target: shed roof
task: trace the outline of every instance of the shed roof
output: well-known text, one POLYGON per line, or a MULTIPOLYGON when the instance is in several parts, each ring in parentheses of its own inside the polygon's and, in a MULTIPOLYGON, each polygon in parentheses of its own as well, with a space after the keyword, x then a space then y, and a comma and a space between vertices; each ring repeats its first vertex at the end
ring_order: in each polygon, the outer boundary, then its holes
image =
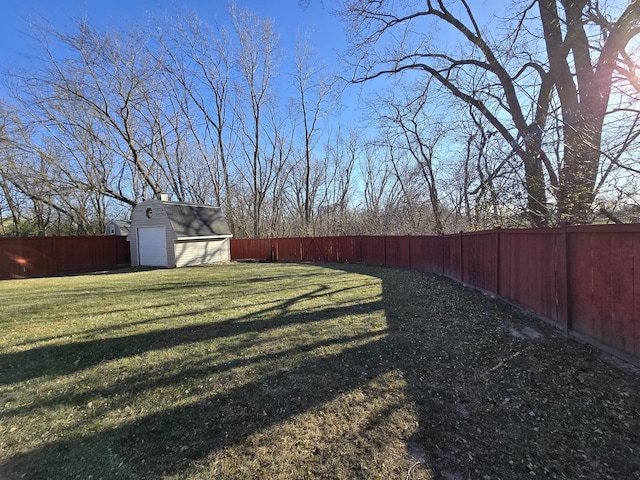
POLYGON ((185 237, 214 236, 231 236, 231 232, 225 217, 220 207, 216 207, 204 205, 179 203, 166 201, 161 201, 164 207, 168 217, 178 238, 185 237))
POLYGON ((121 233, 124 235, 128 234, 129 231, 131 226, 131 220, 119 219, 115 219, 108 223, 113 223, 117 225, 120 229, 121 233))

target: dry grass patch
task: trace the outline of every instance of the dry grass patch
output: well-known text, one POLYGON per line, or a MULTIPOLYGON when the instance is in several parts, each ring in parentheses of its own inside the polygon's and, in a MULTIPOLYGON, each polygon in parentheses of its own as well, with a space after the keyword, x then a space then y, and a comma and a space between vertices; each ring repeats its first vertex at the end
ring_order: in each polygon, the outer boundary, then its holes
POLYGON ((232 264, 220 266, 1 282, 0 286, 1 324, 0 353, 0 475, 7 478, 56 479, 362 478, 443 479, 492 478, 640 478, 639 376, 636 371, 622 369, 589 347, 567 340, 557 331, 502 304, 440 278, 408 271, 359 266, 327 266, 272 264, 232 264))

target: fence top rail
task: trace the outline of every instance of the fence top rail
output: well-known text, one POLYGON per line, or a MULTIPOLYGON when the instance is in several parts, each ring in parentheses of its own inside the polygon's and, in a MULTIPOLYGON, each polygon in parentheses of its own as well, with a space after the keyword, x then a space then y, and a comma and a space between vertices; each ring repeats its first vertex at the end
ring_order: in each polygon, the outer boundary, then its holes
POLYGON ((498 228, 488 232, 498 232, 506 234, 531 235, 540 235, 559 234, 562 232, 562 228, 558 227, 550 227, 548 228, 542 228, 522 229, 512 228, 506 229, 498 228))
POLYGON ((507 230, 496 228, 496 229, 488 230, 474 231, 466 232, 462 232, 455 234, 448 234, 442 235, 445 237, 469 236, 477 236, 494 235, 498 232, 503 232, 507 230))
POLYGON ((498 229, 480 232, 468 232, 471 233, 490 233, 497 230, 502 233, 517 234, 539 234, 560 233, 566 228, 567 233, 640 233, 640 223, 631 223, 627 224, 601 224, 579 225, 570 225, 557 227, 524 229, 498 229))
POLYGON ((617 224, 595 225, 573 225, 567 226, 567 232, 572 233, 640 233, 640 223, 632 223, 630 224, 617 224))

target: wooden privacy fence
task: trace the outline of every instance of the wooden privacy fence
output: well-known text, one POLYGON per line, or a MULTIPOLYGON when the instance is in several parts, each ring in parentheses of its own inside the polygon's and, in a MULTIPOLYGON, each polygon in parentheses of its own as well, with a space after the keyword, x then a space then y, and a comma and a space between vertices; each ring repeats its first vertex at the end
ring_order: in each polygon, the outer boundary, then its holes
POLYGON ((492 293, 535 312, 569 333, 616 353, 640 358, 640 223, 627 225, 573 226, 550 229, 507 229, 439 236, 370 236, 262 239, 235 239, 231 241, 231 256, 233 260, 243 259, 351 263, 360 263, 410 269, 441 274, 456 280, 492 293))
POLYGON ((87 236, 57 237, 0 237, 0 279, 21 278, 52 275, 62 273, 71 273, 115 268, 119 266, 130 265, 130 257, 129 244, 124 236, 87 236))

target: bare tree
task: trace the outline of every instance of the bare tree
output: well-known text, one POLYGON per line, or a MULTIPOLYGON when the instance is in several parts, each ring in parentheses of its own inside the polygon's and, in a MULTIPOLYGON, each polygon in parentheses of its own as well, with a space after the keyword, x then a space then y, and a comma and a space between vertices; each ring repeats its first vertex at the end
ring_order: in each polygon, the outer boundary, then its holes
MULTIPOLYGON (((104 227, 104 209, 105 199, 98 195, 87 194, 87 189, 78 188, 80 182, 72 183, 68 181, 70 172, 65 171, 65 164, 55 160, 59 157, 56 153, 58 146, 55 142, 45 141, 36 146, 33 141, 34 129, 24 124, 17 110, 3 111, 12 120, 4 124, 2 129, 3 135, 0 144, 3 160, 0 166, 0 183, 5 201, 11 213, 13 224, 12 233, 19 235, 34 235, 81 233, 94 233, 104 227)), ((71 174, 81 178, 86 172, 77 167, 71 174)))
POLYGON ((21 232, 21 213, 18 198, 19 193, 15 187, 16 173, 16 166, 15 157, 18 153, 14 142, 12 129, 20 125, 17 116, 11 113, 4 105, 0 104, 0 190, 2 202, 0 209, 0 224, 3 232, 12 231, 19 236, 21 232), (6 229, 4 225, 5 210, 9 211, 12 224, 12 229, 6 229))
POLYGON ((278 61, 277 54, 277 45, 278 39, 272 20, 262 18, 247 10, 238 10, 232 5, 231 16, 238 43, 235 61, 239 79, 236 85, 235 94, 237 100, 236 109, 241 135, 239 142, 243 153, 242 158, 236 157, 238 171, 248 185, 251 196, 251 234, 258 238, 261 233, 260 224, 263 206, 270 187, 279 171, 278 165, 268 161, 277 157, 265 155, 264 143, 265 125, 270 117, 265 112, 270 108, 275 108, 275 93, 272 83, 278 61))
POLYGON ((316 138, 318 136, 319 122, 328 105, 331 83, 328 76, 326 67, 320 64, 315 53, 309 43, 308 38, 304 37, 298 40, 294 62, 293 84, 297 94, 294 101, 298 111, 303 132, 302 145, 302 158, 300 163, 302 182, 300 191, 301 195, 299 204, 306 235, 311 234, 311 222, 318 190, 318 179, 313 179, 314 161, 316 138))
MULTIPOLYGON (((439 156, 438 148, 445 137, 445 129, 440 122, 432 120, 435 112, 427 111, 428 95, 428 89, 423 90, 421 94, 415 95, 401 89, 399 94, 390 93, 388 98, 380 102, 378 113, 382 126, 385 130, 389 142, 390 156, 399 185, 405 198, 409 199, 416 196, 409 193, 408 184, 415 175, 402 174, 397 165, 397 157, 407 157, 413 160, 415 168, 408 170, 415 172, 422 180, 428 194, 428 199, 433 220, 435 233, 444 234, 442 205, 439 196, 439 189, 437 175, 438 163, 443 163, 439 156)), ((411 203, 410 208, 415 211, 423 206, 411 203)))
MULTIPOLYGON (((630 57, 624 51, 638 32, 640 3, 633 1, 621 12, 605 12, 598 1, 538 0, 521 4, 503 38, 497 38, 481 26, 471 5, 465 0, 450 2, 438 1, 391 3, 368 0, 346 0, 342 12, 349 25, 354 55, 356 59, 353 82, 364 82, 386 75, 398 75, 404 72, 423 72, 457 100, 468 105, 486 119, 523 162, 529 219, 533 225, 542 226, 551 222, 547 193, 552 192, 556 197, 558 221, 584 222, 589 220, 600 166, 603 128, 610 104, 612 77, 630 57), (545 148, 545 138, 549 135, 548 120, 553 113, 552 98, 558 98, 559 107, 558 116, 562 124, 561 149, 562 161, 559 170, 555 169, 545 148), (457 50, 450 41, 439 42, 422 32, 437 31, 438 27, 457 34, 466 47, 457 50)), ((635 71, 626 64, 626 72, 635 71)))
MULTIPOLYGON (((154 63, 145 50, 146 37, 138 32, 123 35, 117 32, 101 33, 85 23, 79 23, 74 34, 65 34, 49 30, 43 30, 41 41, 43 55, 41 70, 23 72, 14 76, 16 96, 33 126, 39 130, 39 137, 48 139, 49 145, 56 144, 54 156, 40 155, 53 161, 69 183, 84 191, 91 190, 133 206, 143 197, 160 192, 164 168, 154 156, 150 143, 154 139, 153 122, 148 121, 156 112, 149 113, 149 98, 160 96, 154 63), (69 53, 69 58, 57 58, 55 48, 65 48, 69 53)), ((34 149, 51 150, 35 140, 31 145, 34 149)))
MULTIPOLYGON (((161 63, 170 85, 170 91, 180 106, 183 121, 191 133, 196 155, 204 175, 199 175, 192 180, 198 184, 208 177, 213 193, 213 201, 219 205, 224 205, 231 231, 235 234, 234 191, 230 161, 235 141, 233 135, 233 110, 230 106, 231 100, 231 63, 232 47, 229 32, 223 27, 214 28, 193 14, 185 18, 179 17, 171 25, 172 29, 159 29, 158 42, 161 46, 161 63)), ((197 190, 204 202, 206 196, 204 186, 197 190)))
POLYGON ((342 134, 342 129, 338 128, 336 133, 327 137, 323 149, 323 160, 316 175, 319 180, 319 193, 316 234, 329 235, 343 235, 352 232, 353 225, 352 218, 355 197, 354 186, 355 171, 363 146, 359 139, 358 132, 353 128, 348 131, 346 136, 342 134))
POLYGON ((293 126, 288 115, 279 116, 274 109, 270 107, 269 112, 270 125, 265 130, 263 156, 269 175, 265 184, 266 189, 265 203, 270 206, 270 211, 264 211, 263 218, 266 229, 265 233, 269 236, 283 235, 287 231, 283 221, 283 216, 286 202, 285 195, 285 190, 290 177, 285 174, 291 171, 293 151, 293 126))
POLYGON ((359 233, 368 234, 379 234, 383 232, 393 232, 394 228, 389 218, 389 214, 397 203, 397 181, 393 173, 393 168, 389 163, 387 157, 388 149, 382 146, 385 142, 371 141, 366 144, 360 167, 364 185, 363 200, 360 214, 362 219, 359 233))
POLYGON ((461 205, 464 205, 464 214, 468 228, 475 230, 509 225, 514 226, 526 225, 526 212, 520 215, 512 206, 522 204, 517 199, 523 195, 523 183, 519 173, 521 171, 519 158, 500 141, 496 133, 481 115, 470 108, 468 121, 459 122, 457 128, 465 137, 465 147, 463 161, 458 165, 459 171, 458 175, 461 180, 461 205))

